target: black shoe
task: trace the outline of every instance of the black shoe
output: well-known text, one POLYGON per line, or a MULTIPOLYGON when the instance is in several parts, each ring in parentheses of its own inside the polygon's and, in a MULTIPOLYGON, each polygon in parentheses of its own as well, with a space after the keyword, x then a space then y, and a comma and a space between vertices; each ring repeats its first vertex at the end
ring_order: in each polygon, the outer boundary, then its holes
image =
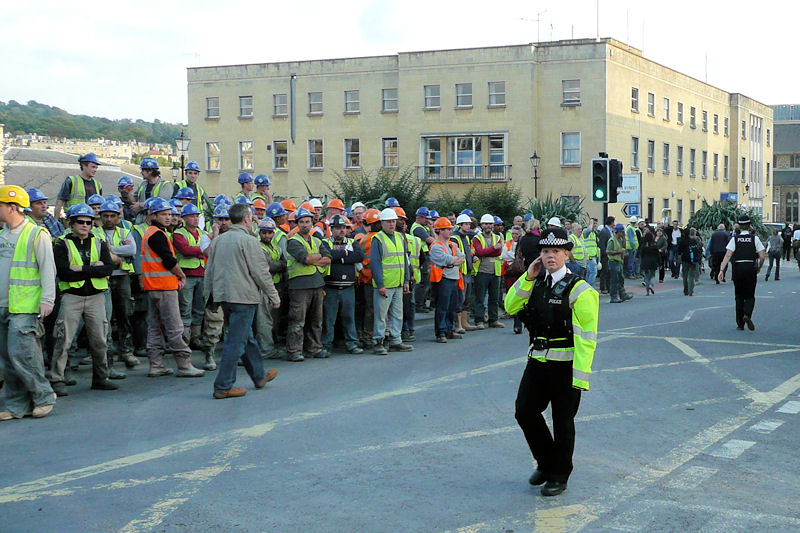
POLYGON ((753 331, 755 328, 754 324, 752 321, 751 317, 747 315, 744 315, 743 319, 749 330, 753 331))
POLYGON ((97 390, 117 390, 118 386, 114 384, 107 380, 99 382, 93 382, 90 389, 97 390))
POLYGON ((514 329, 514 333, 517 334, 521 334, 522 332, 522 328, 515 327, 514 329))
POLYGON ((619 299, 614 299, 610 300, 610 303, 621 303, 625 300, 619 299))
POLYGON ((541 471, 537 469, 532 474, 529 479, 529 485, 536 486, 544 484, 547 481, 546 474, 541 471))
POLYGON ((64 383, 62 382, 51 382, 51 386, 54 392, 56 393, 57 397, 61 397, 68 396, 69 394, 64 383))
POLYGON ((743 332, 744 328, 743 326, 737 326, 736 330, 737 329, 738 330, 742 330, 743 332))
POLYGON ((623 301, 625 301, 633 299, 633 295, 629 294, 625 294, 622 298, 623 301))
POLYGON ((543 496, 554 496, 560 494, 565 491, 567 487, 567 483, 565 482, 547 481, 540 491, 543 496))

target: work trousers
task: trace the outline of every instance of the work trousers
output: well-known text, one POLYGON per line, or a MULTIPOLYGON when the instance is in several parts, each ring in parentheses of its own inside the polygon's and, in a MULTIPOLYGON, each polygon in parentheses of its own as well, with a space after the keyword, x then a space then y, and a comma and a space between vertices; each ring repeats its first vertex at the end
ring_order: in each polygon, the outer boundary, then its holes
POLYGON ((273 312, 274 310, 270 304, 266 295, 262 294, 261 301, 258 305, 255 315, 255 337, 260 350, 260 354, 262 358, 268 358, 274 354, 276 348, 275 347, 273 336, 273 321, 274 317, 273 312))
MULTIPOLYGON (((782 250, 782 257, 786 260, 791 260, 792 256, 792 251, 791 242, 788 242, 788 241, 783 243, 782 250)), ((790 241, 791 239, 788 240, 790 241)))
POLYGON ((204 276, 187 276, 185 285, 179 292, 179 304, 182 323, 184 328, 194 327, 199 329, 202 325, 205 309, 205 303, 203 295, 204 276))
POLYGON ((595 258, 592 258, 587 261, 585 281, 594 289, 594 286, 597 274, 597 264, 595 258))
POLYGON ((752 317, 755 304, 755 293, 757 281, 756 262, 733 262, 732 280, 734 284, 736 322, 738 327, 744 327, 744 315, 752 317))
POLYGON ((475 288, 474 317, 476 325, 484 322, 484 302, 488 290, 488 300, 487 304, 488 310, 488 321, 490 324, 498 321, 499 317, 498 311, 499 303, 499 297, 500 277, 490 273, 478 272, 475 278, 474 284, 475 288))
POLYGON ((131 322, 131 330, 135 349, 144 349, 146 346, 147 333, 148 299, 146 292, 141 288, 139 275, 131 275, 131 291, 133 298, 133 312, 131 322))
POLYGON ((420 266, 421 278, 421 282, 414 287, 414 294, 415 304, 420 308, 424 308, 426 305, 426 301, 431 292, 430 273, 430 259, 426 252, 424 261, 420 266))
POLYGON ((575 429, 574 418, 578 411, 581 395, 581 391, 572 387, 572 361, 541 361, 529 358, 520 383, 515 406, 515 417, 523 432, 538 469, 544 473, 549 481, 566 483, 573 469, 572 459, 575 440, 575 429), (553 428, 552 434, 543 415, 548 405, 551 405, 553 428))
POLYGON ((455 327, 455 317, 459 302, 460 294, 457 280, 443 278, 438 282, 432 283, 432 290, 436 296, 435 323, 435 334, 437 337, 446 335, 453 332, 455 327))
POLYGON ((609 273, 609 291, 611 299, 612 300, 622 299, 625 294, 624 285, 624 280, 622 272, 623 268, 622 261, 618 261, 610 260, 608 269, 609 273))
POLYGON ((725 252, 716 252, 711 254, 712 263, 711 272, 711 278, 718 282, 718 275, 720 271, 721 265, 725 255, 725 252))
POLYGON ((415 290, 413 289, 406 293, 403 294, 403 313, 402 332, 405 333, 414 334, 415 330, 416 302, 415 304, 415 290))
POLYGON ((289 311, 289 321, 286 345, 287 353, 290 357, 295 354, 302 353, 305 348, 311 356, 318 354, 322 348, 322 342, 321 338, 323 315, 323 288, 298 289, 289 289, 290 306, 289 311))
POLYGON ((156 367, 160 366, 165 351, 171 352, 179 363, 179 368, 183 367, 183 362, 191 360, 191 351, 183 338, 183 324, 181 320, 177 290, 154 290, 147 292, 149 306, 147 320, 147 340, 146 345, 148 357, 152 366, 156 367))
POLYGON ((470 275, 466 275, 463 277, 464 281, 464 290, 459 291, 459 305, 457 311, 458 313, 471 310, 469 309, 473 304, 474 290, 473 286, 474 282, 474 278, 470 275))
POLYGON ((238 304, 222 302, 220 307, 224 315, 224 322, 228 328, 223 350, 214 384, 214 391, 229 391, 236 382, 237 362, 241 359, 248 374, 255 384, 265 376, 260 347, 254 336, 256 323, 255 316, 259 304, 238 304))
POLYGON ((7 307, 0 307, 0 373, 6 381, 3 388, 5 403, 5 410, 17 419, 31 413, 34 407, 55 404, 56 396, 45 375, 40 340, 43 333, 43 328, 35 313, 11 314, 7 307))
POLYGON ((358 347, 358 339, 356 331, 354 318, 355 302, 355 291, 354 286, 340 288, 326 285, 323 305, 324 311, 324 323, 321 342, 324 347, 330 349, 333 344, 336 324, 338 317, 345 340, 345 345, 349 351, 358 347))
POLYGON ((694 288, 696 280, 696 276, 699 265, 689 262, 683 261, 682 264, 681 273, 683 281, 683 287, 684 295, 693 295, 694 288))
POLYGON ((374 314, 373 295, 374 289, 371 283, 358 284, 357 290, 360 294, 360 299, 357 293, 358 307, 359 311, 356 316, 357 324, 357 329, 359 337, 363 344, 369 346, 372 342, 372 338, 374 318, 374 314))
POLYGON ((602 268, 599 275, 599 287, 601 291, 608 291, 610 286, 610 277, 609 260, 607 255, 603 254, 601 257, 602 268))
MULTIPOLYGON (((131 320, 132 309, 130 275, 126 275, 112 276, 109 280, 110 293, 113 311, 113 319, 116 324, 116 344, 120 354, 125 355, 133 353, 133 341, 131 331, 131 320)), ((112 329, 109 324, 109 331, 112 329)))
POLYGON ((389 336, 387 340, 388 345, 393 345, 402 343, 401 334, 403 315, 403 286, 387 288, 385 297, 381 295, 377 289, 373 289, 373 303, 374 311, 373 334, 373 340, 376 344, 383 343, 385 337, 388 323, 389 336))
POLYGON ((88 350, 92 358, 93 374, 93 382, 97 383, 105 381, 108 375, 107 358, 107 330, 109 326, 106 314, 106 291, 89 296, 82 296, 62 292, 61 305, 56 323, 56 343, 48 377, 51 382, 61 382, 65 380, 64 374, 68 361, 68 352, 73 341, 77 335, 82 321, 88 338, 88 350))

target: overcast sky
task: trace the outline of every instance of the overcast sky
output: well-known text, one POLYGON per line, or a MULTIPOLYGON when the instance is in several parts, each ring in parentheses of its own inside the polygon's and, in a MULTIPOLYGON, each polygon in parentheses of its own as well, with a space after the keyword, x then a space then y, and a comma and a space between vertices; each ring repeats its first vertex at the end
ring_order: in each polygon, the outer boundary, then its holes
MULTIPOLYGON (((529 43, 537 40, 537 21, 540 41, 597 36, 597 0, 488 1, 374 0, 297 0, 290 2, 195 0, 152 1, 39 0, 3 3, 0 19, 0 100, 37 101, 75 113, 106 117, 183 122, 187 120, 186 67, 391 54, 408 51, 529 43)), ((657 2, 600 0, 599 36, 616 38, 643 50, 644 56, 730 92, 739 92, 767 104, 800 103, 800 70, 791 66, 796 45, 792 28, 800 13, 800 1, 720 2, 708 0, 676 0, 657 2)))

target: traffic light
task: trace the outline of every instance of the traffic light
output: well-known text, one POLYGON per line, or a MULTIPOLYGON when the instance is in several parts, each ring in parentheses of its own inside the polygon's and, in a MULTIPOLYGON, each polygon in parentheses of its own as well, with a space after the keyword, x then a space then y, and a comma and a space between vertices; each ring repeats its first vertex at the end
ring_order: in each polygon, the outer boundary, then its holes
POLYGON ((610 160, 607 158, 596 158, 592 160, 591 190, 592 202, 608 203, 609 199, 609 164, 610 160))
POLYGON ((621 161, 616 159, 611 159, 609 163, 609 180, 608 199, 609 203, 617 203, 617 197, 618 189, 622 187, 622 169, 623 167, 621 161))

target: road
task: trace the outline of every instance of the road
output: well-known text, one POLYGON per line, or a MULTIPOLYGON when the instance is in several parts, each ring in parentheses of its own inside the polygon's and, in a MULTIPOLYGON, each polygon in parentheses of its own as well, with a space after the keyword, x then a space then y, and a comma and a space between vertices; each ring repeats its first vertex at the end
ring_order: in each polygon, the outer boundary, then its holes
POLYGON ((465 340, 436 345, 429 317, 421 321, 415 352, 384 356, 335 354, 331 359, 276 363, 280 375, 262 391, 254 390, 242 370, 238 381, 250 390, 244 399, 212 400, 212 372, 202 379, 145 378, 146 369, 133 371, 116 392, 89 391, 90 370, 81 370, 69 397, 60 399, 50 417, 0 423, 3 459, 0 480, 0 530, 5 532, 282 531, 425 531, 497 532, 528 531, 799 531, 800 472, 796 446, 800 438, 800 329, 796 325, 800 273, 786 264, 781 282, 758 283, 755 332, 735 330, 732 285, 702 281, 691 298, 683 296, 679 282, 668 279, 650 298, 634 286, 635 300, 615 306, 602 296, 599 340, 590 391, 583 395, 577 419, 575 470, 564 495, 546 499, 526 483, 532 469, 530 455, 512 414, 516 390, 525 362, 527 335, 514 335, 510 328, 469 333, 465 340))

